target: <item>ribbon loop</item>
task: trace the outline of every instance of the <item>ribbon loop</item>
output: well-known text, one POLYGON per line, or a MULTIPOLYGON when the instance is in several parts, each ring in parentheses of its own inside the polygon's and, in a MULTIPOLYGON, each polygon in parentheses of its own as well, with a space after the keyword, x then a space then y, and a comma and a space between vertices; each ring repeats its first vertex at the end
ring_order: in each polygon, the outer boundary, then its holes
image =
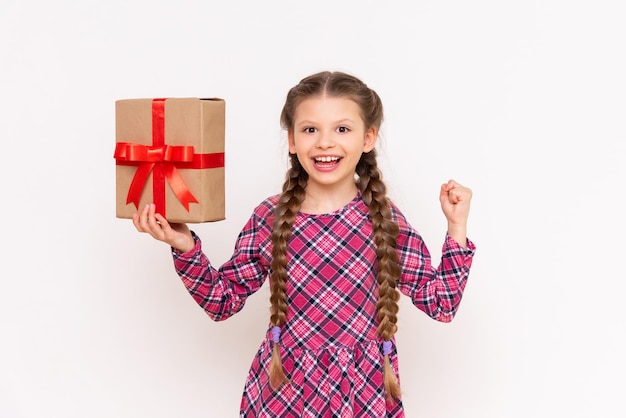
POLYGON ((194 159, 194 151, 193 146, 174 146, 170 145, 156 146, 151 146, 140 144, 124 142, 120 142, 116 144, 114 156, 118 161, 137 162, 192 162, 194 159))

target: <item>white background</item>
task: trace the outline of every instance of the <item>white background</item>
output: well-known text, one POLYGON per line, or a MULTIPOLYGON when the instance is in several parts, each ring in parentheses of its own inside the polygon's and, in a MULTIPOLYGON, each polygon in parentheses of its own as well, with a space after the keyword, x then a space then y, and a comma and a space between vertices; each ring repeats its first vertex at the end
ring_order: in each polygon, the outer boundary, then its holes
POLYGON ((168 247, 136 232, 130 221, 115 219, 114 136, 114 100, 139 97, 223 97, 227 103, 227 221, 193 226, 216 265, 228 259, 236 236, 257 203, 279 190, 285 172, 287 149, 278 121, 286 91, 304 76, 325 69, 348 71, 360 77, 381 95, 386 109, 380 160, 392 197, 425 239, 437 261, 446 226, 438 204, 438 186, 451 177, 474 189, 468 234, 479 247, 460 311, 451 325, 434 322, 403 299, 398 338, 406 417, 446 418, 571 417, 623 417, 624 350, 624 215, 626 76, 626 13, 621 1, 532 0, 516 1, 276 1, 2 0, 0 4, 0 101, 2 257, 0 267, 0 417, 6 418, 236 417, 245 376, 268 323, 268 287, 251 297, 243 311, 226 322, 214 323, 193 303, 173 270, 168 247))

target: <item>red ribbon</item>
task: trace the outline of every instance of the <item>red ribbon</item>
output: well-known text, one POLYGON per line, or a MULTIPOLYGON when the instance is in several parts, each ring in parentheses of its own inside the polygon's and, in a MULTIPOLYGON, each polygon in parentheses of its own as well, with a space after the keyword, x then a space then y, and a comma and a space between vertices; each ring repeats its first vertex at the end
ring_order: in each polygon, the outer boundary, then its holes
POLYGON ((192 146, 173 146, 165 144, 165 131, 164 104, 166 99, 152 99, 152 146, 125 142, 117 142, 114 156, 117 165, 138 167, 130 186, 126 203, 133 203, 138 208, 141 194, 150 173, 153 172, 153 198, 156 208, 156 212, 166 216, 165 184, 166 180, 182 205, 189 211, 189 203, 199 203, 193 195, 178 172, 177 168, 186 169, 200 169, 224 167, 224 153, 194 154, 192 146))

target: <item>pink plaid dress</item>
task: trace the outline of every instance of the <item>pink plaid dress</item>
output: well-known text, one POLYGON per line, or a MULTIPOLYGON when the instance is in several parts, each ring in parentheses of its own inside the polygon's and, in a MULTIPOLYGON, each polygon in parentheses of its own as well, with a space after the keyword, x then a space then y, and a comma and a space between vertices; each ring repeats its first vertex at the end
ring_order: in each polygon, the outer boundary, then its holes
MULTIPOLYGON (((359 193, 352 202, 336 212, 322 215, 298 214, 289 245, 287 290, 289 309, 280 339, 280 346, 284 369, 290 382, 275 391, 269 386, 267 370, 271 357, 271 325, 253 361, 246 381, 239 414, 244 418, 330 417, 404 417, 402 401, 386 401, 382 380, 382 343, 377 335, 376 303, 377 299, 376 258, 368 209, 359 193)), ((175 267, 190 294, 213 320, 223 320, 241 310, 247 298, 262 286, 270 271, 273 212, 278 196, 272 196, 258 206, 238 237, 232 258, 218 269, 214 268, 202 251, 200 239, 194 234, 196 248, 184 254, 174 251, 175 267)), ((400 227, 397 249, 402 272, 397 288, 412 299, 414 305, 436 320, 449 323, 458 308, 468 276, 475 247, 469 239, 465 250, 447 236, 444 244, 439 268, 432 267, 429 253, 421 237, 409 224, 397 208, 392 206, 393 214, 400 227)), ((390 357, 394 370, 398 374, 397 352, 394 344, 390 357)))

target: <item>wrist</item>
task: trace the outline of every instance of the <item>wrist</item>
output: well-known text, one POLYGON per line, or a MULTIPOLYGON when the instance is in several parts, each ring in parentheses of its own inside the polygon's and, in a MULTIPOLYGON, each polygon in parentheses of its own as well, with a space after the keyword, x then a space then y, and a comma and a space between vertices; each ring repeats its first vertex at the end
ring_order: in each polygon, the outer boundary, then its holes
POLYGON ((195 246, 195 241, 192 235, 190 233, 189 235, 185 235, 185 238, 171 245, 174 248, 181 253, 186 253, 192 250, 195 246))
POLYGON ((465 224, 458 224, 448 223, 448 235, 460 245, 463 247, 466 247, 467 228, 465 224))

